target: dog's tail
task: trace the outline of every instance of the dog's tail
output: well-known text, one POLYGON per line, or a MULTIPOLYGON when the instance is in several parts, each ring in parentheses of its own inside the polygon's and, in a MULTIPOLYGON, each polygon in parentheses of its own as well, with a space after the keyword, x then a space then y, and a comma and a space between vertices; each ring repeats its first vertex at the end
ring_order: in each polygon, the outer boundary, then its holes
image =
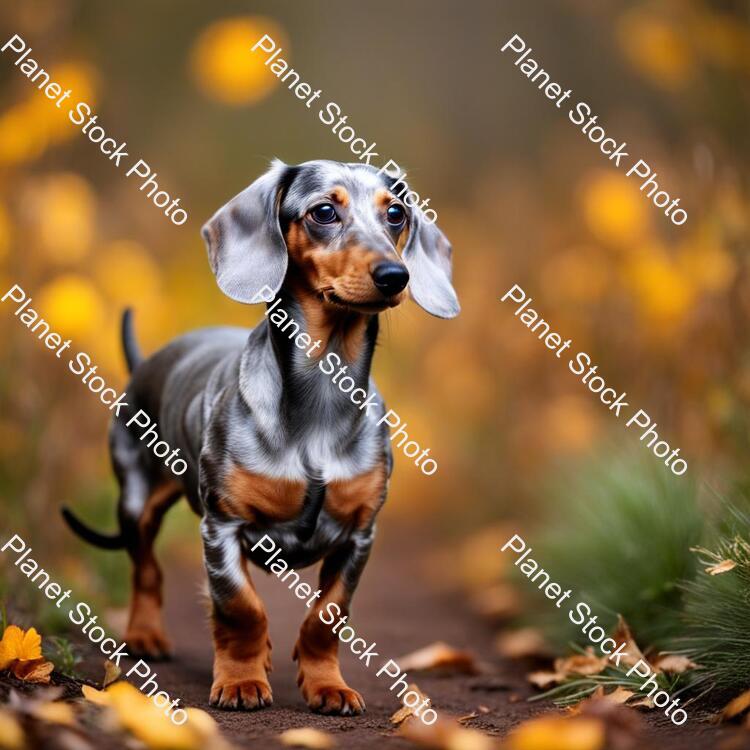
POLYGON ((143 358, 135 338, 132 319, 133 315, 131 308, 126 308, 123 313, 121 324, 121 336, 123 349, 129 373, 132 373, 135 368, 142 362, 143 358))
POLYGON ((63 507, 61 512, 64 519, 72 531, 87 542, 102 549, 113 550, 123 549, 126 546, 122 532, 114 535, 108 535, 102 534, 92 529, 86 525, 75 516, 69 508, 63 507))

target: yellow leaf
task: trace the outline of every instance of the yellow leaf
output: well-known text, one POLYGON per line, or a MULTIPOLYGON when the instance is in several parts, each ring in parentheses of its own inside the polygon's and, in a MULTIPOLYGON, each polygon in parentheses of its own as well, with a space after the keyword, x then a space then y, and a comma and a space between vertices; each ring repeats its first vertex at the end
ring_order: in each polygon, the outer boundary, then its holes
POLYGON ((605 742, 605 728, 603 723, 597 719, 583 718, 567 718, 556 716, 544 716, 523 723, 512 732, 507 743, 508 750, 602 750, 605 742))
POLYGON ((735 717, 747 710, 750 706, 750 690, 747 690, 736 697, 724 708, 720 716, 721 720, 724 721, 735 717))
POLYGON ((398 734, 417 745, 434 750, 492 750, 497 746, 492 738, 478 730, 465 728, 453 721, 440 717, 433 725, 426 725, 420 720, 411 720, 404 723, 399 729, 398 734))
POLYGON ((35 706, 33 710, 33 715, 37 718, 47 722, 69 726, 75 726, 75 714, 70 704, 59 702, 44 702, 35 706))
POLYGON ((313 728, 300 728, 287 730, 280 735, 279 739, 282 744, 293 747, 306 748, 310 750, 329 750, 335 746, 335 742, 330 734, 313 728))
POLYGON ((730 571, 736 567, 737 563, 731 560, 725 560, 717 564, 709 567, 704 570, 711 576, 722 574, 730 571))
POLYGON ((21 750, 25 744, 23 731, 14 716, 5 710, 0 710, 0 747, 4 750, 21 750))
POLYGON ((107 692, 98 690, 87 685, 82 685, 82 692, 85 699, 102 706, 107 706, 111 705, 110 697, 107 692))
POLYGON ((426 708, 430 705, 428 696, 422 693, 416 684, 410 684, 407 689, 408 691, 412 691, 418 694, 421 700, 414 707, 410 707, 405 704, 392 715, 390 719, 392 724, 399 725, 408 718, 413 715, 416 709, 423 704, 424 700, 428 701, 426 708))
POLYGON ((479 670, 473 655, 466 651, 456 649, 443 642, 439 641, 402 657, 397 661, 403 670, 423 671, 433 669, 455 673, 468 674, 477 674, 479 670))

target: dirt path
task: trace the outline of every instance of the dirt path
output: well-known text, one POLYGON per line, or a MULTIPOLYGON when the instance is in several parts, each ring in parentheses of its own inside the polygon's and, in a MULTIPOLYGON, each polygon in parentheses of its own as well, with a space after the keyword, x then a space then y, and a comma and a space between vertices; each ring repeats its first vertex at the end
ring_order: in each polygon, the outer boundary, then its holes
MULTIPOLYGON (((282 748, 276 737, 284 729, 313 726, 336 734, 339 747, 355 750, 386 745, 395 750, 415 747, 394 735, 389 718, 399 705, 384 676, 376 677, 376 669, 364 667, 342 646, 342 670, 347 681, 364 695, 368 709, 364 717, 350 718, 316 716, 307 709, 295 684, 296 668, 290 657, 299 624, 307 610, 275 577, 256 573, 255 581, 268 609, 274 652, 274 673, 270 676, 275 700, 272 708, 253 713, 209 710, 206 701, 211 680, 211 646, 205 610, 201 602, 202 571, 173 569, 166 572, 167 622, 176 652, 174 661, 156 665, 159 683, 172 697, 180 696, 184 704, 208 709, 231 740, 241 747, 282 748)), ((355 600, 354 627, 367 641, 376 640, 381 658, 396 658, 436 640, 471 649, 493 672, 475 677, 409 675, 432 700, 436 710, 457 716, 469 714, 481 704, 492 710, 468 724, 500 736, 527 717, 552 709, 551 705, 529 704, 524 700, 529 694, 520 666, 503 660, 492 654, 492 631, 472 616, 460 599, 438 595, 418 578, 417 564, 406 555, 407 545, 381 538, 375 549, 355 600)), ((648 733, 638 748, 687 748, 700 750, 717 747, 727 730, 717 730, 693 718, 681 729, 675 729, 668 719, 660 721, 657 714, 650 714, 648 733)), ((305 572, 304 579, 314 583, 312 570, 305 572)))

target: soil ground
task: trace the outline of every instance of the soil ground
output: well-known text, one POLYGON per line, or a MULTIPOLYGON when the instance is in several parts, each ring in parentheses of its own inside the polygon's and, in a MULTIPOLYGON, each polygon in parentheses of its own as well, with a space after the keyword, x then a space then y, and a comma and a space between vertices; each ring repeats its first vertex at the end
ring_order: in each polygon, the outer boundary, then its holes
MULTIPOLYGON (((166 567, 166 620, 175 649, 175 659, 154 665, 160 687, 183 702, 209 711, 227 735, 238 747, 281 748, 277 735, 286 729, 313 726, 335 734, 339 747, 355 750, 386 747, 398 750, 414 747, 396 735, 388 718, 400 706, 385 676, 377 677, 375 667, 366 668, 342 645, 342 671, 349 684, 364 694, 368 712, 360 717, 324 717, 309 712, 296 686, 296 666, 290 658, 299 624, 308 610, 276 577, 256 571, 254 578, 268 609, 273 646, 274 668, 271 679, 275 705, 255 713, 210 710, 207 700, 211 679, 212 652, 205 607, 202 601, 202 570, 166 567)), ((376 641, 381 659, 396 658, 438 640, 473 651, 490 672, 477 676, 436 676, 422 673, 408 675, 430 697, 438 713, 463 717, 483 705, 491 710, 467 724, 502 737, 523 719, 555 709, 550 703, 528 703, 525 699, 533 693, 524 681, 525 665, 504 660, 493 653, 493 630, 471 614, 460 597, 441 594, 419 577, 416 558, 408 554, 413 537, 396 544, 392 538, 379 538, 354 601, 353 626, 366 641, 376 641)), ((691 711, 687 724, 677 729, 658 711, 643 714, 647 726, 638 748, 707 750, 720 747, 729 738, 733 748, 750 747, 744 744, 735 728, 717 728, 691 711)), ((314 570, 303 572, 303 580, 314 583, 314 570)))

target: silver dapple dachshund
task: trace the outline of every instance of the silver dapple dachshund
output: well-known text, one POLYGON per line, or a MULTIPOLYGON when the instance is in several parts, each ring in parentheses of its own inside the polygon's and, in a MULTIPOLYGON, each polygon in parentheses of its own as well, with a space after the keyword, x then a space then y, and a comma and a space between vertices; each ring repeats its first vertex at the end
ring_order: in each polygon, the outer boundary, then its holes
POLYGON ((339 669, 337 636, 317 616, 332 601, 346 614, 373 543, 376 516, 385 499, 392 463, 388 427, 366 417, 317 366, 318 358, 335 351, 361 389, 377 394, 369 373, 378 331, 378 313, 401 304, 407 293, 431 315, 451 319, 460 309, 451 281, 451 246, 440 230, 415 207, 406 206, 393 191, 395 180, 367 165, 318 160, 290 167, 276 160, 266 173, 222 207, 203 227, 211 267, 224 294, 244 304, 261 301, 261 291, 269 287, 281 300, 281 305, 321 347, 310 357, 266 318, 253 329, 209 328, 182 335, 145 360, 139 355, 128 311, 123 320, 123 343, 131 375, 127 413, 113 421, 110 432, 111 457, 119 485, 119 533, 110 537, 90 529, 65 509, 64 516, 74 531, 90 543, 106 549, 127 549, 133 562, 133 592, 126 640, 134 652, 152 657, 169 655, 162 617, 161 573, 152 548, 165 511, 184 494, 199 516, 212 606, 214 662, 210 704, 229 709, 256 709, 271 704, 271 650, 266 613, 250 577, 249 560, 261 564, 262 552, 249 549, 266 533, 274 540, 291 567, 306 567, 321 560, 320 597, 303 622, 294 652, 302 694, 312 710, 332 714, 360 714, 366 706, 361 695, 346 684, 339 669), (159 425, 159 434, 186 459, 189 468, 177 479, 137 436, 137 427, 124 424, 140 409, 159 425))

